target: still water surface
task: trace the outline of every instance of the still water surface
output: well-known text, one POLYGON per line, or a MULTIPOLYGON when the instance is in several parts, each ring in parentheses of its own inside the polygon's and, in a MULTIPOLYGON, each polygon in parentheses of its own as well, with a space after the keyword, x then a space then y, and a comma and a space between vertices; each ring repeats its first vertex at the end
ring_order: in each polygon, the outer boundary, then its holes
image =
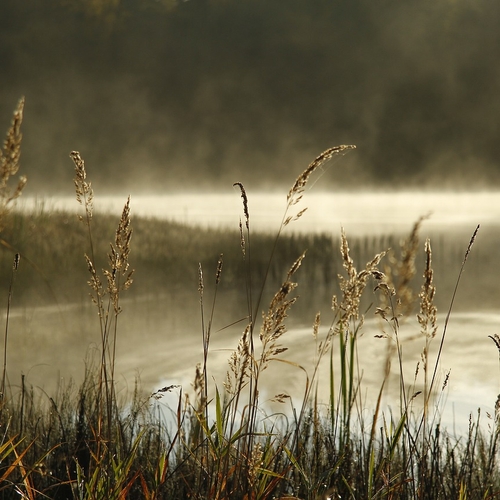
MULTIPOLYGON (((333 232, 337 234, 341 225, 351 235, 367 235, 406 231, 417 218, 430 213, 431 217, 426 223, 427 227, 440 230, 451 229, 471 231, 478 223, 491 228, 500 226, 500 193, 491 192, 455 193, 378 192, 374 193, 306 193, 300 203, 289 210, 288 215, 294 215, 301 209, 307 207, 307 211, 301 219, 290 225, 290 230, 301 232, 333 232)), ((173 194, 165 196, 131 196, 132 214, 169 219, 193 225, 225 227, 236 229, 242 212, 242 202, 237 190, 223 194, 173 194)), ((286 194, 247 193, 251 225, 254 231, 277 231, 286 208, 286 194)), ((111 197, 101 196, 94 200, 96 209, 119 214, 127 197, 111 197)), ((73 197, 44 200, 48 207, 62 208, 74 211, 79 207, 73 197)), ((27 207, 40 202, 33 200, 24 200, 27 207)))
MULTIPOLYGON (((500 193, 328 193, 314 194, 306 193, 303 201, 288 213, 292 216, 307 205, 308 210, 299 221, 291 223, 287 231, 338 233, 342 225, 349 235, 370 235, 408 232, 417 218, 428 213, 433 214, 424 224, 425 231, 445 237, 461 235, 465 246, 476 225, 481 223, 481 231, 473 251, 481 245, 481 239, 496 238, 500 232, 500 193)), ((117 365, 123 387, 131 387, 138 374, 148 392, 167 384, 181 383, 188 392, 196 363, 202 359, 197 295, 195 291, 189 298, 172 295, 147 297, 124 304, 124 312, 120 317, 117 365)), ((91 305, 80 304, 61 308, 17 311, 10 330, 19 332, 13 343, 9 364, 11 381, 22 371, 34 385, 42 385, 49 379, 79 378, 99 344, 97 316, 91 305), (63 356, 55 353, 54 344, 65 346, 63 356)), ((462 429, 466 426, 469 413, 480 407, 493 414, 497 395, 500 391, 500 370, 498 352, 488 335, 500 334, 500 310, 494 302, 482 311, 462 309, 452 314, 446 334, 445 348, 438 374, 441 381, 450 370, 450 380, 442 396, 446 401, 443 410, 443 423, 462 429)), ((178 194, 166 196, 133 196, 131 202, 133 215, 164 218, 195 225, 237 228, 242 209, 239 191, 226 194, 178 194)), ((388 340, 374 338, 380 331, 380 325, 369 319, 359 344, 366 400, 373 401, 382 375, 388 340)), ((286 199, 284 195, 249 194, 250 221, 253 231, 276 231, 284 214, 286 199)), ((235 348, 243 327, 238 325, 213 334, 209 366, 218 383, 222 383, 230 351, 235 348)), ((287 358, 308 367, 315 356, 312 329, 300 323, 291 326, 285 342, 290 348, 287 358)), ((285 369, 280 363, 277 371, 266 373, 269 399, 275 391, 299 394, 304 381, 301 371, 285 369), (275 384, 286 379, 286 387, 275 384)), ((405 377, 411 383, 424 341, 418 338, 418 326, 415 322, 402 328, 401 336, 410 340, 404 343, 405 377)), ((102 197, 95 201, 95 209, 120 214, 125 198, 102 197)), ((44 200, 45 208, 79 210, 74 198, 44 200)), ((394 358, 386 403, 397 405, 397 364, 394 358)), ((440 317, 440 327, 430 355, 435 356, 444 325, 444 312, 440 317)), ((25 208, 41 202, 34 200, 24 200, 25 208)), ((491 274, 500 276, 500 269, 491 268, 486 271, 491 274)), ((226 318, 216 329, 238 318, 226 318)), ((480 284, 482 276, 473 276, 474 280, 480 284)), ((320 378, 327 378, 325 371, 320 378)))

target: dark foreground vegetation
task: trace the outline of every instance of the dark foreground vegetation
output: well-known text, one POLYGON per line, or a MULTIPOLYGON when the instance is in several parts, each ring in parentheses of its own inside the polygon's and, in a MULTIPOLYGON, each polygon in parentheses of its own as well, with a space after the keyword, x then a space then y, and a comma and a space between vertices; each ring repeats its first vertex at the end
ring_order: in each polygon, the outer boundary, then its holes
MULTIPOLYGON (((215 383, 208 368, 212 322, 218 293, 226 279, 226 258, 217 254, 216 242, 236 235, 220 234, 206 245, 204 257, 215 265, 198 264, 196 281, 200 302, 202 357, 194 369, 193 387, 166 386, 149 395, 137 389, 128 395, 116 392, 115 353, 119 337, 118 320, 123 300, 135 277, 128 260, 132 253, 149 277, 155 275, 148 262, 163 263, 162 270, 181 282, 193 273, 169 255, 169 238, 189 239, 183 247, 188 253, 195 236, 205 241, 206 234, 165 223, 163 246, 147 244, 148 221, 140 221, 134 229, 146 248, 133 248, 129 200, 114 230, 108 232, 109 220, 93 213, 93 194, 80 153, 72 152, 80 220, 74 226, 68 215, 41 213, 16 216, 8 208, 24 187, 24 178, 11 190, 8 180, 18 173, 21 137, 22 101, 14 116, 1 156, 1 218, 4 247, 23 248, 19 235, 31 233, 37 240, 38 265, 26 263, 20 253, 10 255, 0 401, 0 498, 109 499, 266 499, 277 498, 436 499, 497 498, 500 494, 500 473, 497 460, 498 432, 497 419, 491 415, 489 428, 479 426, 479 416, 470 418, 468 432, 457 437, 441 427, 439 415, 447 379, 438 383, 437 375, 447 327, 438 330, 431 243, 428 239, 420 250, 418 235, 423 220, 418 221, 398 252, 386 251, 374 255, 361 268, 353 259, 346 235, 341 233, 337 251, 341 274, 327 314, 315 316, 311 330, 316 362, 304 376, 303 398, 299 401, 288 395, 285 380, 283 390, 272 399, 284 409, 273 413, 266 411, 261 394, 267 369, 282 364, 304 372, 302 365, 287 360, 287 315, 296 308, 296 279, 317 246, 331 252, 332 241, 318 236, 317 240, 282 238, 281 232, 303 214, 302 195, 309 180, 323 163, 350 150, 350 145, 325 150, 299 175, 287 195, 283 223, 268 249, 267 264, 262 257, 269 241, 252 233, 247 193, 241 184, 242 210, 240 233, 235 240, 241 266, 229 272, 229 284, 243 288, 246 314, 241 336, 229 357, 225 383, 215 383), (52 276, 54 263, 66 274, 82 265, 57 244, 62 224, 67 243, 85 251, 84 263, 100 331, 100 354, 94 365, 88 365, 82 385, 67 384, 50 395, 21 382, 20 386, 9 385, 7 377, 9 316, 14 291, 26 286, 15 279, 24 266, 35 276, 52 276), (377 304, 372 310, 382 321, 381 335, 387 343, 386 374, 374 405, 366 407, 363 395, 362 364, 374 360, 358 359, 358 343, 363 331, 363 295, 374 290, 377 304), (402 321, 418 321, 423 355, 412 380, 406 378, 400 328, 402 321), (392 360, 399 372, 399 406, 391 411, 382 406, 382 399, 392 360), (421 254, 423 281, 414 289, 417 256, 421 254), (322 363, 329 367, 327 379, 317 376, 322 363), (431 343, 439 344, 436 358, 428 356, 431 343), (321 401, 316 395, 326 386, 329 397, 321 401), (268 286, 275 286, 268 301, 263 302, 268 286), (284 270, 273 263, 278 259, 288 261, 284 270), (306 253, 296 247, 305 243, 310 250, 306 253)), ((478 230, 464 250, 455 283, 459 282, 478 230)), ((331 274, 333 269, 321 268, 321 273, 331 274)))

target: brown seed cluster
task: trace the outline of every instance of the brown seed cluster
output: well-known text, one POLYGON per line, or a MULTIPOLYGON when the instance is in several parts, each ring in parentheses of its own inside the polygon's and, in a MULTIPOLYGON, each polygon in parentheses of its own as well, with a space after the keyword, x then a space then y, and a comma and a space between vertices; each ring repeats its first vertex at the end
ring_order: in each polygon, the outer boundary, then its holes
POLYGON ((347 151, 357 148, 353 145, 340 145, 327 149, 314 159, 303 172, 299 175, 289 191, 287 197, 287 201, 289 206, 297 204, 300 200, 307 184, 312 174, 320 167, 336 155, 344 155, 347 151))
POLYGON ((369 277, 373 277, 379 281, 385 276, 377 269, 380 262, 385 255, 385 252, 379 253, 370 261, 366 265, 364 269, 358 272, 350 255, 347 237, 343 228, 341 229, 341 253, 343 266, 347 274, 347 278, 339 274, 339 283, 342 294, 342 299, 340 303, 335 302, 335 306, 341 311, 341 323, 343 327, 346 327, 351 319, 359 320, 359 312, 361 297, 367 285, 369 277))
POLYGON ((420 311, 417 317, 422 332, 426 337, 430 339, 435 337, 437 332, 437 308, 434 303, 436 289, 433 283, 432 254, 431 244, 428 238, 425 243, 426 266, 424 272, 424 281, 419 295, 420 301, 420 311))
POLYGON ((23 175, 19 177, 16 187, 14 189, 8 184, 11 177, 17 174, 20 166, 21 144, 22 139, 21 126, 23 118, 24 98, 21 98, 15 111, 14 112, 12 122, 5 139, 2 150, 0 150, 0 229, 2 228, 3 218, 7 214, 9 205, 20 196, 27 182, 27 177, 23 175))

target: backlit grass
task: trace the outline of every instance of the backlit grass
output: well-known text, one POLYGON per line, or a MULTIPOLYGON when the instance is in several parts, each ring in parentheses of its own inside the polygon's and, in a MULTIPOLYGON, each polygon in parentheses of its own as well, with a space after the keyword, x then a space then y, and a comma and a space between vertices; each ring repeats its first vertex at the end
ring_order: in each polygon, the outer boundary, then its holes
MULTIPOLYGON (((356 256, 372 249, 363 241, 354 250, 343 230, 336 241, 325 237, 283 235, 304 212, 303 190, 317 169, 333 156, 343 156, 351 147, 340 146, 323 152, 297 177, 284 201, 284 217, 274 239, 253 233, 248 194, 240 183, 242 209, 239 233, 223 232, 210 239, 208 232, 159 221, 132 221, 129 199, 110 230, 112 217, 93 213, 93 193, 81 154, 73 152, 78 220, 62 213, 2 214, 4 247, 19 251, 3 264, 6 283, 6 319, 0 411, 0 498, 109 499, 219 499, 324 498, 386 499, 494 498, 500 495, 500 477, 497 459, 498 431, 496 416, 489 416, 489 427, 480 426, 480 415, 470 417, 468 432, 455 437, 439 424, 447 379, 438 382, 441 354, 446 347, 446 325, 437 324, 432 241, 419 242, 422 220, 417 221, 408 237, 390 251, 385 244, 361 264, 356 256), (150 280, 155 273, 154 265, 160 265, 160 278, 198 289, 200 320, 201 356, 190 387, 173 384, 146 395, 138 383, 132 392, 117 392, 115 363, 125 296, 133 291, 143 271, 150 280), (98 354, 87 361, 82 384, 62 384, 51 394, 25 383, 25 377, 9 365, 9 310, 25 283, 17 277, 23 268, 50 290, 57 290, 53 268, 68 276, 67 290, 73 290, 78 280, 98 312, 91 319, 100 335, 98 354), (228 358, 226 380, 214 380, 210 368, 213 320, 228 305, 217 300, 223 288, 237 291, 244 312, 240 336, 228 358), (302 300, 297 293, 304 280, 309 289, 331 287, 327 308, 311 317, 310 349, 299 360, 287 358, 288 323, 302 300), (379 318, 380 340, 386 347, 385 360, 359 356, 366 318, 379 318), (418 324, 421 359, 409 380, 401 329, 403 321, 418 324), (301 397, 291 394, 285 377, 280 382, 282 390, 265 397, 267 375, 295 369, 302 377, 301 397), (366 402, 363 366, 379 362, 383 375, 376 399, 366 402), (398 375, 398 404, 389 410, 382 401, 393 365, 398 375), (78 247, 80 256, 55 243, 62 227, 68 247, 78 247), (193 266, 191 251, 202 248, 204 253, 193 266), (30 255, 30 248, 37 249, 25 263, 22 254, 30 255), (233 249, 222 255, 218 245, 233 249), (429 355, 435 344, 437 356, 429 355)), ((21 104, 1 157, 19 163, 21 104)), ((463 250, 448 303, 451 315, 456 292, 478 230, 463 250)), ((6 209, 26 183, 22 177, 15 189, 2 191, 6 209)), ((5 182, 18 171, 9 165, 5 182)))

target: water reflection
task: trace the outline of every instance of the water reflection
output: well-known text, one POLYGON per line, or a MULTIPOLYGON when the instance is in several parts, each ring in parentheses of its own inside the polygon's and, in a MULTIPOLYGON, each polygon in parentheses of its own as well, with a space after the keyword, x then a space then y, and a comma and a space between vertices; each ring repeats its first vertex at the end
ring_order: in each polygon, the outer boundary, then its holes
MULTIPOLYGON (((193 312, 200 308, 195 294, 191 297, 175 295, 150 297, 123 303, 123 312, 119 318, 119 329, 116 372, 119 390, 131 389, 138 376, 145 390, 152 391, 169 384, 180 384, 189 392, 196 364, 202 360, 201 328, 199 316, 193 312)), ((99 361, 99 324, 94 306, 78 304, 61 308, 50 308, 16 311, 11 319, 8 361, 11 386, 20 385, 20 373, 26 374, 26 383, 41 388, 50 394, 60 382, 67 383, 71 377, 77 382, 82 380, 86 365, 99 361)), ((452 315, 447 331, 437 385, 440 389, 448 370, 451 374, 447 387, 440 397, 447 402, 443 409, 443 423, 463 428, 470 412, 475 413, 479 406, 493 414, 497 395, 500 391, 500 372, 498 352, 488 336, 499 332, 500 313, 484 312, 458 312, 452 315)), ((358 344, 363 397, 368 407, 375 402, 383 375, 388 348, 394 345, 394 340, 375 337, 382 332, 378 320, 368 319, 358 344)), ((217 317, 214 323, 208 364, 211 376, 220 386, 224 381, 229 355, 235 349, 243 328, 242 323, 226 327, 244 315, 236 308, 233 315, 217 317)), ((263 401, 281 392, 289 393, 299 400, 305 385, 304 372, 277 362, 264 373, 263 401)), ((292 319, 290 329, 282 340, 289 349, 285 357, 312 372, 316 346, 312 336, 312 327, 298 326, 292 319)), ((407 385, 413 384, 417 364, 420 360, 425 338, 420 335, 417 322, 403 324, 400 332, 407 385)), ((399 383, 399 368, 394 354, 384 402, 394 407, 398 405, 399 383)), ((319 394, 326 398, 328 391, 328 363, 326 359, 319 373, 319 394)), ((440 329, 431 346, 430 366, 435 358, 444 324, 444 316, 440 315, 440 329)), ((422 372, 415 383, 415 391, 420 388, 422 372)), ((324 326, 319 335, 327 333, 324 326)), ((323 322, 328 323, 326 311, 323 322)))

